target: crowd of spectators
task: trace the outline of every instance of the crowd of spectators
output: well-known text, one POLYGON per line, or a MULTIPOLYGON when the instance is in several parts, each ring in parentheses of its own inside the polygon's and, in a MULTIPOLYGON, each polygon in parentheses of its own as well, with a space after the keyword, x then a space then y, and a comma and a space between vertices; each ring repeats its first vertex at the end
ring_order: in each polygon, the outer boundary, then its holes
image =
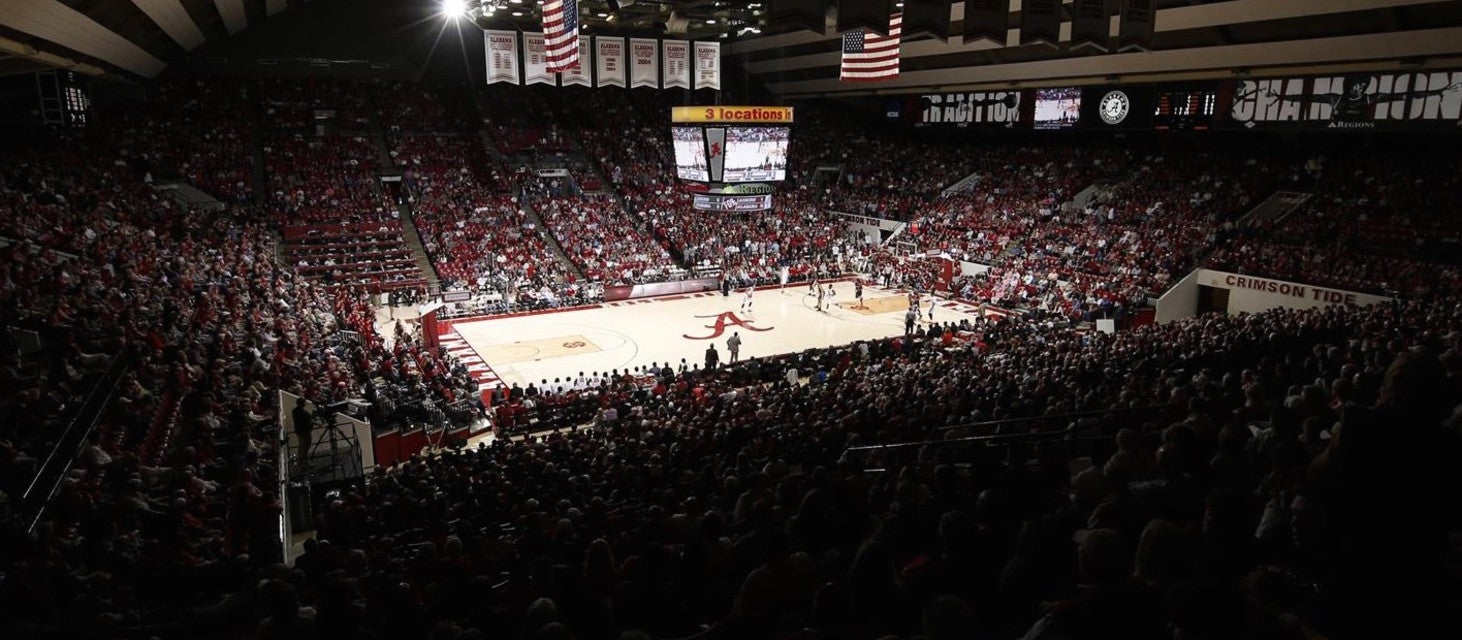
POLYGON ((1459 524, 1457 480, 1448 465, 1458 446, 1455 415, 1462 334, 1434 329, 1462 324, 1462 307, 1451 301, 1203 317, 1108 336, 1015 321, 964 328, 975 338, 958 344, 921 336, 830 348, 710 370, 669 367, 601 376, 583 387, 540 391, 541 406, 584 406, 595 427, 410 460, 327 504, 314 541, 291 569, 270 565, 232 576, 240 590, 191 623, 255 619, 266 636, 310 637, 743 638, 1004 638, 1377 637, 1395 633, 1451 633, 1458 625, 1445 606, 1462 587, 1443 563, 1459 524), (950 425, 1029 417, 1070 431, 1039 446, 969 447, 941 435, 989 432, 950 425), (1068 418, 1070 411, 1121 409, 1111 421, 1068 418), (857 451, 859 444, 917 444, 857 451))
POLYGON ((625 210, 618 199, 612 195, 544 195, 535 190, 529 193, 529 201, 559 245, 587 279, 608 284, 633 284, 671 279, 684 272, 664 248, 640 228, 640 221, 625 210))
MULTIPOLYGON (((1025 320, 929 327, 918 334, 708 368, 660 363, 506 393, 516 422, 576 428, 402 463, 332 497, 320 507, 316 538, 291 568, 280 563, 277 388, 324 405, 363 396, 376 426, 401 426, 478 397, 467 369, 397 326, 383 335, 361 287, 322 285, 300 275, 340 251, 305 230, 296 261, 276 262, 272 236, 281 220, 351 227, 361 242, 400 242, 388 199, 364 187, 375 153, 348 135, 309 141, 299 109, 341 108, 352 123, 371 117, 345 85, 276 85, 263 89, 286 134, 265 141, 274 195, 269 208, 186 211, 145 184, 154 153, 118 154, 126 135, 49 138, 35 150, 0 156, 0 318, 7 330, 0 435, 0 623, 25 637, 228 636, 242 625, 264 638, 946 638, 1349 638, 1455 636, 1462 581, 1445 560, 1459 551, 1458 412, 1462 389, 1462 306, 1448 285, 1410 302, 1191 318, 1110 335, 1025 320), (34 531, 17 519, 10 497, 36 471, 72 407, 119 362, 118 388, 34 531), (970 444, 957 437, 1054 428, 1058 437, 970 444), (35 333, 40 351, 21 352, 25 332, 35 333)), ((997 262, 986 279, 952 283, 977 299, 1015 299, 1066 315, 1151 290, 1209 247, 1253 239, 1226 225, 1289 173, 1246 154, 1152 155, 1128 163, 1136 176, 1082 212, 1053 209, 1085 175, 1059 154, 986 171, 1062 174, 1035 187, 998 187, 923 208, 960 160, 934 153, 930 171, 890 179, 882 159, 843 158, 853 177, 834 191, 913 221, 948 253, 997 262)), ((662 161, 608 176, 625 197, 580 195, 567 183, 505 190, 461 140, 448 136, 393 144, 432 256, 447 272, 568 283, 517 253, 549 231, 590 278, 613 282, 662 278, 676 270, 668 246, 687 262, 718 261, 734 269, 857 252, 835 234, 806 173, 762 229, 691 218, 662 161), (527 197, 549 228, 533 229, 514 197, 527 197)), ((1275 245, 1339 231, 1331 276, 1355 283, 1423 277, 1403 256, 1346 262, 1358 249, 1424 249, 1456 228, 1450 215, 1455 173, 1416 173, 1405 191, 1400 173, 1363 180, 1339 162, 1316 170, 1317 203, 1269 229, 1275 245)), ((877 254, 867 264, 922 287, 937 279, 931 267, 877 254)), ((1264 245, 1238 245, 1248 267, 1267 274, 1286 258, 1264 245)), ((620 158, 606 134, 583 135, 601 167, 620 158)))
POLYGON ((573 274, 548 247, 542 231, 528 216, 515 192, 495 189, 517 183, 503 184, 506 169, 485 161, 469 141, 459 136, 406 136, 392 139, 397 165, 405 171, 415 224, 445 290, 468 290, 506 308, 512 308, 517 300, 553 305, 583 302, 586 293, 573 274))
POLYGON ((389 343, 375 332, 375 308, 354 288, 317 286, 276 261, 268 217, 242 207, 223 213, 186 211, 146 185, 144 168, 84 139, 46 135, 38 144, 43 151, 8 153, 0 164, 0 232, 7 240, 3 285, 3 319, 11 345, 17 329, 40 334, 40 352, 7 356, 2 428, 4 476, 1 618, 24 636, 27 623, 68 628, 62 635, 103 633, 177 615, 179 603, 191 603, 256 562, 279 556, 276 389, 294 393, 321 405, 364 396, 373 398, 372 416, 378 427, 405 426, 400 408, 430 402, 443 407, 478 393, 465 368, 401 332, 389 343), (18 484, 65 434, 58 430, 102 375, 111 375, 116 389, 81 446, 34 530, 20 520, 18 484))
POLYGON ((391 134, 414 133, 439 133, 460 131, 466 127, 460 116, 461 112, 452 110, 453 101, 447 95, 457 93, 446 87, 392 80, 378 80, 369 85, 381 127, 391 134))
POLYGON ((285 134, 305 134, 318 133, 321 126, 328 126, 338 132, 363 132, 369 129, 372 116, 369 86, 367 82, 319 78, 272 79, 262 78, 253 81, 263 112, 263 122, 268 131, 285 134))
POLYGON ((155 180, 173 177, 186 178, 200 189, 224 202, 241 203, 254 199, 253 152, 257 143, 255 122, 258 117, 256 102, 250 99, 251 86, 247 83, 220 79, 179 79, 149 84, 144 101, 119 106, 112 114, 106 131, 119 156, 150 172, 155 180))
POLYGON ((1267 219, 1235 230, 1232 241, 1221 244, 1209 263, 1215 268, 1354 291, 1387 295, 1422 296, 1462 291, 1462 224, 1455 215, 1462 190, 1462 173, 1453 153, 1431 153, 1424 144, 1418 148, 1397 149, 1385 146, 1376 153, 1354 152, 1314 156, 1304 163, 1303 190, 1313 195, 1297 211, 1277 219, 1267 219))

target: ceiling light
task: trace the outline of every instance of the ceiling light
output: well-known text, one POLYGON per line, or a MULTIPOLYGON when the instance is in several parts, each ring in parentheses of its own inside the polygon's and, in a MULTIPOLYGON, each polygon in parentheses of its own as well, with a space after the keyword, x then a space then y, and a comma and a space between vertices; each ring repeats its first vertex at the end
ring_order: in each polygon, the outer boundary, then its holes
POLYGON ((465 0, 444 0, 441 5, 441 13, 449 19, 455 19, 465 15, 467 9, 465 0))
POLYGON ((595 15, 599 18, 607 18, 608 14, 604 12, 600 12, 595 15))
POLYGON ((520 11, 513 11, 511 15, 515 17, 520 17, 524 14, 520 11))

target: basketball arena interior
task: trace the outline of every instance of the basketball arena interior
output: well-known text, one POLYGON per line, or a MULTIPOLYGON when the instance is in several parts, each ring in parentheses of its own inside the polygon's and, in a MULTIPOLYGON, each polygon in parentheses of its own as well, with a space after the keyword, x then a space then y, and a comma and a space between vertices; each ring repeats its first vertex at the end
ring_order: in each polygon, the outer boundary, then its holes
POLYGON ((1414 0, 0 0, 0 636, 10 640, 488 640, 1325 640, 1462 637, 1462 1, 1414 0))

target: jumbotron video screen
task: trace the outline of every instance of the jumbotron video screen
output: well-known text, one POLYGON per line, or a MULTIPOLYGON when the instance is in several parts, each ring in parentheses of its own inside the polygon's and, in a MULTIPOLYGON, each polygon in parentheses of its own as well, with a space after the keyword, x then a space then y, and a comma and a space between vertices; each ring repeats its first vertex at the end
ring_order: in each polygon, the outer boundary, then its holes
POLYGON ((775 183, 786 180, 793 110, 789 107, 710 106, 710 107, 673 107, 671 135, 674 151, 677 177, 687 183, 686 188, 695 193, 694 208, 706 211, 739 212, 769 210, 775 183))
POLYGON ((790 132, 790 127, 728 127, 726 132, 725 159, 722 182, 764 182, 785 180, 790 132))

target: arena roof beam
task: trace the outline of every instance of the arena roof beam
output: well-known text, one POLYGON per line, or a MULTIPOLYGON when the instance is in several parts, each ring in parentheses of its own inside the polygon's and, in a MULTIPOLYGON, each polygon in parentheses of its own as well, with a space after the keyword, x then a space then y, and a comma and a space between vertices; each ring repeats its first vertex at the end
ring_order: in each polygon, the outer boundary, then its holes
MULTIPOLYGON (((1350 12, 1436 3, 1446 0, 1286 0, 1279 2, 1272 0, 1233 0, 1226 2, 1159 9, 1155 27, 1158 32, 1171 32, 1350 12)), ((947 42, 931 39, 903 42, 901 49, 902 58, 908 58, 965 53, 996 49, 1001 46, 983 40, 965 44, 958 38, 952 38, 947 42)), ((840 63, 841 52, 835 51, 747 63, 747 70, 754 74, 823 67, 837 67, 840 63)), ((758 38, 727 44, 729 54, 749 53, 766 49, 831 40, 840 37, 804 31, 758 38), (758 46, 774 39, 781 39, 781 43, 770 46, 758 46)), ((1019 28, 1008 30, 1005 47, 1019 47, 1019 28)), ((963 21, 963 2, 952 4, 952 20, 963 21)), ((1060 39, 1064 42, 1070 39, 1071 22, 1061 23, 1060 39)), ((1110 18, 1109 35, 1116 36, 1118 28, 1118 17, 1110 18)), ((1019 0, 1013 0, 1013 6, 1019 6, 1019 0)))
POLYGON ((25 34, 54 43, 80 54, 92 57, 144 77, 154 77, 165 68, 166 64, 124 37, 108 29, 89 17, 56 0, 0 0, 0 24, 25 34))
MULTIPOLYGON (((1462 26, 1435 29, 1237 45, 1202 47, 981 66, 972 66, 909 72, 878 84, 877 93, 896 93, 927 89, 944 90, 959 86, 986 83, 1017 83, 1043 80, 1120 77, 1132 82, 1132 76, 1191 71, 1367 61, 1380 61, 1457 55, 1462 38, 1462 26)), ((769 89, 785 97, 805 95, 825 95, 857 92, 867 95, 872 87, 852 85, 830 78, 769 84, 769 89)))
POLYGON ((206 39, 200 28, 192 19, 178 0, 131 0, 134 4, 150 18, 179 45, 190 51, 202 45, 206 39))
POLYGON ((214 4, 220 15, 229 34, 234 35, 246 29, 248 25, 247 15, 242 0, 213 0, 214 4))

